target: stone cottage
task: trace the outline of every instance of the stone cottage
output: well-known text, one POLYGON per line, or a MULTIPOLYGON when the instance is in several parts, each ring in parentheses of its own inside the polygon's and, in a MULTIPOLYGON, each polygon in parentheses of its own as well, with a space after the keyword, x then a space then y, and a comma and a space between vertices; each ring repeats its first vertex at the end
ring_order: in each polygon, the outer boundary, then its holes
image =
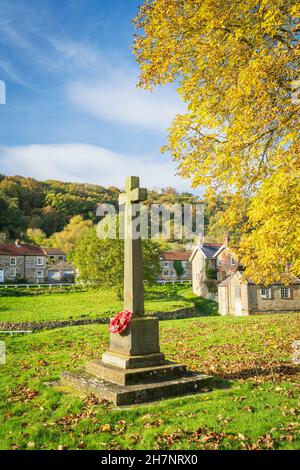
POLYGON ((35 284, 57 282, 69 282, 74 280, 75 272, 74 268, 66 261, 66 253, 59 249, 55 248, 41 247, 29 244, 21 243, 19 239, 13 244, 0 244, 0 283, 4 284, 7 283, 22 282, 35 284))
POLYGON ((47 271, 47 278, 49 283, 61 282, 65 283, 70 282, 74 282, 75 274, 75 270, 71 264, 65 261, 60 261, 49 265, 47 271))
POLYGON ((23 280, 32 283, 39 283, 44 282, 46 275, 46 269, 47 257, 42 248, 34 245, 20 243, 18 239, 14 244, 0 244, 0 283, 11 282, 15 282, 19 280, 23 280))
POLYGON ((180 278, 180 280, 192 280, 192 265, 189 260, 191 255, 190 251, 175 251, 173 252, 163 252, 160 259, 161 273, 160 280, 165 281, 175 281, 178 279, 174 264, 177 261, 181 262, 183 270, 183 274, 180 278))
POLYGON ((66 253, 60 249, 59 248, 47 247, 42 247, 43 250, 48 259, 48 262, 51 263, 51 262, 55 263, 61 261, 66 261, 67 257, 66 253))
POLYGON ((224 244, 214 243, 205 243, 199 242, 196 246, 190 257, 190 261, 192 264, 192 275, 193 291, 195 295, 207 298, 211 298, 213 293, 217 294, 217 283, 225 279, 231 274, 236 272, 239 266, 237 258, 233 251, 228 247, 227 240, 225 240, 224 244))
POLYGON ((238 271, 232 274, 218 285, 219 314, 226 315, 245 316, 253 314, 272 313, 282 313, 300 311, 300 279, 296 278, 287 286, 280 284, 274 284, 267 287, 256 284, 244 276, 242 272, 238 271))

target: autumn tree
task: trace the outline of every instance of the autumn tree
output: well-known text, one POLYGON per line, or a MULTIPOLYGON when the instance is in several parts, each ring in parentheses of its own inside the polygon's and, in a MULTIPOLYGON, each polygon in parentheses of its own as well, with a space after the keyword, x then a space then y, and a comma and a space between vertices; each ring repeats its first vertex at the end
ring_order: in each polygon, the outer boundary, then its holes
POLYGON ((297 210, 300 172, 299 105, 296 89, 299 84, 299 2, 295 0, 182 0, 146 0, 135 21, 139 34, 135 37, 134 51, 141 68, 140 86, 149 89, 169 83, 176 83, 177 89, 187 106, 185 113, 176 116, 170 128, 168 145, 164 147, 178 163, 179 173, 184 177, 192 177, 194 187, 205 185, 207 200, 230 195, 230 201, 222 219, 224 226, 234 231, 238 225, 242 236, 241 255, 247 266, 247 274, 269 283, 287 270, 292 274, 299 274, 300 238, 299 210, 297 210), (272 253, 272 269, 268 268, 270 249, 272 253))
POLYGON ((46 235, 41 229, 35 228, 28 228, 26 232, 27 238, 32 242, 37 245, 42 245, 42 246, 47 244, 47 239, 46 235))
MULTIPOLYGON (((116 226, 117 230, 117 238, 113 239, 110 238, 100 239, 97 234, 96 227, 89 228, 81 238, 77 241, 72 260, 74 265, 78 271, 80 280, 85 283, 100 287, 115 289, 119 298, 123 297, 124 271, 124 240, 119 239, 118 220, 117 216, 116 226)), ((161 251, 158 243, 148 240, 143 240, 143 273, 145 282, 150 285, 155 283, 160 272, 160 262, 159 262, 161 251)), ((99 223, 105 225, 105 220, 99 223)))
POLYGON ((86 231, 94 225, 90 220, 84 220, 80 215, 73 217, 63 231, 53 234, 50 238, 50 244, 55 247, 60 248, 68 254, 69 259, 72 259, 72 254, 78 240, 82 238, 86 231))

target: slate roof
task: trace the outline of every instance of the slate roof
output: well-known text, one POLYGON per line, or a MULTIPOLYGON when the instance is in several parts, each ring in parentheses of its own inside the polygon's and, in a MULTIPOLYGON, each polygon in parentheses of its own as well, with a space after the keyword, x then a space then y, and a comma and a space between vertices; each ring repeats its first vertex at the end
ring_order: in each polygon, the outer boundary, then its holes
POLYGON ((22 244, 17 246, 16 244, 1 244, 0 247, 0 255, 5 256, 45 256, 45 254, 41 247, 33 245, 27 244, 22 244))
POLYGON ((204 243, 201 247, 199 244, 199 250, 200 248, 206 258, 214 258, 215 254, 220 250, 220 248, 224 245, 220 244, 204 243))

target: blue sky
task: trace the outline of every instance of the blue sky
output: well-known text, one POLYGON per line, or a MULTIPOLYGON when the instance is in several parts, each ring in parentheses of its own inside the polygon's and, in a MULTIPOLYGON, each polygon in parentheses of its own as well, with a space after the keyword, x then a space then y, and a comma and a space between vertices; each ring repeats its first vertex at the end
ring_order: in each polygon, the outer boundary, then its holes
POLYGON ((176 176, 176 166, 167 155, 160 155, 160 147, 167 141, 167 129, 176 113, 185 109, 173 87, 165 87, 152 93, 135 88, 138 78, 138 67, 130 50, 134 30, 131 20, 135 16, 140 1, 136 0, 22 0, 0 0, 0 79, 5 82, 7 91, 6 105, 0 105, 0 173, 30 176, 40 179, 54 178, 69 181, 78 181, 121 186, 126 174, 137 174, 148 187, 174 186, 179 190, 190 190, 190 182, 176 176))

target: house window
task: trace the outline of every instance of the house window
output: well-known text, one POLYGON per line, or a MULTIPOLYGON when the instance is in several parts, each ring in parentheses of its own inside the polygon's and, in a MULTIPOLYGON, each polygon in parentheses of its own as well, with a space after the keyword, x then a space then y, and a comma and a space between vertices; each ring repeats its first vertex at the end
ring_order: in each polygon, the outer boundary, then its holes
POLYGON ((231 265, 234 266, 235 266, 236 262, 234 258, 231 258, 231 265))
POLYGON ((164 271, 164 276, 169 276, 169 271, 167 270, 164 271))
POLYGON ((217 266, 221 266, 222 265, 222 261, 221 258, 218 257, 217 260, 217 266))
POLYGON ((64 260, 64 256, 61 255, 57 258, 60 260, 64 260))
POLYGON ((167 268, 169 264, 168 262, 164 262, 164 267, 167 268))
POLYGON ((182 267, 185 268, 186 268, 187 264, 187 262, 186 261, 182 261, 182 267))
POLYGON ((37 260, 37 266, 43 266, 44 264, 44 259, 42 257, 38 257, 37 260))
POLYGON ((11 257, 10 260, 10 265, 12 266, 16 266, 17 262, 16 257, 11 257))
POLYGON ((42 270, 38 270, 37 273, 37 278, 40 279, 44 277, 43 271, 42 270))
POLYGON ((262 289, 261 287, 261 298, 264 299, 271 299, 271 288, 267 288, 263 287, 262 289))
POLYGON ((16 268, 11 268, 10 271, 10 276, 12 277, 16 277, 16 268))
POLYGON ((187 271, 185 268, 183 271, 183 276, 187 277, 185 276, 187 276, 187 271))
POLYGON ((241 286, 236 286, 235 289, 235 298, 241 298, 241 286))
POLYGON ((281 287, 281 299, 290 299, 291 297, 291 292, 289 287, 281 287))
POLYGON ((55 260, 55 256, 51 255, 50 258, 50 260, 55 260))

